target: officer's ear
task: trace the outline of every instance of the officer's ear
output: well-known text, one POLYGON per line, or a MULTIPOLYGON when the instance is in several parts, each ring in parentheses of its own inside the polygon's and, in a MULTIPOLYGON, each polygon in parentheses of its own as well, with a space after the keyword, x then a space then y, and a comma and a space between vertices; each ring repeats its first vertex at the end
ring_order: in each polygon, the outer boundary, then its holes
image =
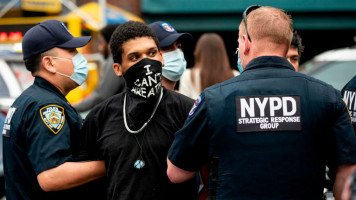
POLYGON ((114 63, 113 65, 113 69, 116 75, 120 77, 123 76, 123 72, 122 65, 118 63, 114 63))
POLYGON ((51 73, 56 73, 56 70, 53 64, 54 61, 55 63, 54 59, 48 56, 44 56, 41 61, 41 63, 44 69, 45 70, 51 73))
POLYGON ((247 35, 243 35, 244 47, 245 47, 244 50, 243 54, 245 54, 245 55, 249 52, 250 46, 250 42, 247 35))
POLYGON ((159 52, 159 56, 158 60, 162 63, 162 67, 164 67, 164 61, 162 52, 159 52))

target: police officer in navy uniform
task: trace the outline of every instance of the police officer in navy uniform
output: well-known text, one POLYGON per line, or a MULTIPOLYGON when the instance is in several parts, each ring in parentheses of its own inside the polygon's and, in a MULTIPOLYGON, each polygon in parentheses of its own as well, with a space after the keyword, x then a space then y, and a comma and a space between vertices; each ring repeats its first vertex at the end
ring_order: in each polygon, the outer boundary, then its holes
POLYGON ((356 130, 356 91, 356 76, 354 76, 343 88, 341 92, 343 96, 343 98, 348 107, 352 121, 353 126, 356 133, 356 130))
POLYGON ((323 82, 296 72, 294 68, 285 58, 291 42, 293 31, 292 19, 283 11, 272 7, 251 6, 244 12, 243 19, 239 27, 239 54, 244 71, 241 75, 205 90, 196 101, 182 129, 176 133, 174 141, 168 153, 168 165, 167 174, 171 181, 176 183, 182 182, 191 177, 207 162, 209 171, 208 196, 212 199, 321 199, 323 194, 323 185, 325 181, 325 167, 336 168, 336 179, 334 187, 334 192, 336 199, 340 199, 341 189, 347 177, 356 164, 356 139, 347 110, 339 92, 331 86, 323 82))
POLYGON ((75 49, 85 45, 90 41, 91 37, 73 37, 64 24, 56 20, 49 20, 38 24, 25 33, 23 40, 23 56, 26 67, 35 77, 34 84, 24 91, 15 101, 8 112, 3 130, 5 185, 7 199, 76 199, 85 195, 76 193, 81 189, 69 189, 86 183, 105 175, 105 168, 104 163, 100 161, 76 162, 73 153, 79 149, 78 134, 82 125, 82 119, 68 102, 65 97, 69 92, 85 81, 88 71, 87 60, 75 49))

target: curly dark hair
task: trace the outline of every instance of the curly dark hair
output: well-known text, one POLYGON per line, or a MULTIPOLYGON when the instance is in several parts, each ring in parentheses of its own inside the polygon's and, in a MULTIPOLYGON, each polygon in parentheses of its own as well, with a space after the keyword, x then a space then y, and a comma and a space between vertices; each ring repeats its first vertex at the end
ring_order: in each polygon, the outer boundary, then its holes
POLYGON ((304 50, 304 46, 302 44, 302 40, 300 36, 297 32, 298 31, 294 31, 293 34, 293 36, 291 44, 291 48, 297 48, 299 57, 300 60, 301 55, 304 50))
POLYGON ((129 21, 119 25, 114 32, 111 38, 110 43, 110 47, 113 57, 114 62, 117 63, 121 64, 122 62, 122 56, 123 50, 122 48, 123 44, 129 40, 134 39, 140 37, 150 37, 154 40, 158 48, 160 51, 159 44, 157 37, 155 33, 150 27, 145 24, 141 22, 133 21, 129 21))

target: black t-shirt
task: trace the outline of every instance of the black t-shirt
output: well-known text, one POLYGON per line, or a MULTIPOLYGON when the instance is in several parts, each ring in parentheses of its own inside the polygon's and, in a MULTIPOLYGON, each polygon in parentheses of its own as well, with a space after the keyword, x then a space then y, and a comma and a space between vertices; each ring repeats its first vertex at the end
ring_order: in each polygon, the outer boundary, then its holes
MULTIPOLYGON (((196 199, 197 193, 197 187, 195 179, 179 184, 174 184, 170 182, 166 174, 167 167, 166 160, 168 150, 174 138, 174 133, 182 127, 190 109, 193 104, 193 100, 183 95, 164 89, 164 94, 156 112, 146 128, 141 132, 134 135, 126 130, 123 117, 123 100, 125 93, 116 95, 94 108, 89 114, 86 119, 82 130, 83 144, 85 144, 86 153, 93 159, 99 158, 104 159, 107 171, 108 199, 138 199, 142 200, 149 199, 161 200, 172 199, 196 199), (140 151, 140 144, 143 150, 142 155, 145 165, 143 169, 139 170, 134 168, 134 162, 138 159, 140 151)), ((128 94, 127 105, 128 115, 128 123, 131 130, 135 130, 139 129, 152 113, 154 104, 142 104, 138 105, 132 97, 128 94), (133 118, 138 120, 143 119, 135 126, 130 126, 133 118)))

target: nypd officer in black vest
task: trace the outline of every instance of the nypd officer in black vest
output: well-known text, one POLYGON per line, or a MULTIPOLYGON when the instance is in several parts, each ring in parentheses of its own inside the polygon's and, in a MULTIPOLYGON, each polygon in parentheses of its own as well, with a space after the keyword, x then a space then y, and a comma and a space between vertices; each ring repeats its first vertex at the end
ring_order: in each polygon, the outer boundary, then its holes
POLYGON ((349 111, 352 119, 352 123, 355 131, 356 133, 356 76, 354 76, 343 88, 341 92, 343 96, 343 98, 345 102, 348 106, 349 111))
POLYGON ((242 21, 239 27, 239 54, 244 71, 241 75, 205 90, 196 101, 182 129, 176 133, 174 141, 168 154, 168 167, 167 174, 172 182, 181 182, 191 177, 207 162, 209 171, 208 194, 210 199, 321 199, 323 194, 323 187, 325 180, 325 168, 327 164, 336 174, 334 192, 336 199, 340 199, 341 189, 347 176, 356 165, 356 139, 347 110, 339 92, 331 86, 323 82, 296 72, 294 68, 285 58, 290 45, 293 33, 292 19, 282 10, 271 7, 251 6, 244 12, 242 21))
POLYGON ((7 200, 18 199, 78 199, 78 197, 84 197, 85 193, 78 194, 79 188, 66 190, 81 185, 105 175, 105 168, 104 163, 99 161, 81 162, 72 162, 75 160, 73 154, 79 147, 77 135, 82 125, 82 119, 68 102, 65 97, 69 92, 85 81, 88 71, 87 60, 75 49, 85 45, 90 41, 91 37, 73 37, 64 24, 56 20, 49 20, 32 27, 24 36, 22 46, 26 68, 35 76, 34 84, 24 91, 15 101, 8 112, 2 132, 3 136, 5 183, 7 200))

